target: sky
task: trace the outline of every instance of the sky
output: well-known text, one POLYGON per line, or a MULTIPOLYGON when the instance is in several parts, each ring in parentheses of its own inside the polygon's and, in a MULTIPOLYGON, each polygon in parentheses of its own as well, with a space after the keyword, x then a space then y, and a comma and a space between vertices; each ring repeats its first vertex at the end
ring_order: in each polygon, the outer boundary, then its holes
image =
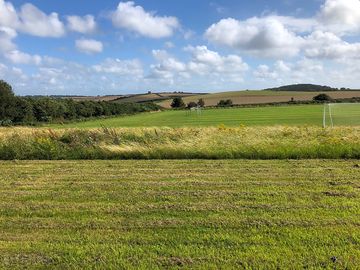
POLYGON ((17 95, 102 95, 168 91, 213 92, 265 88, 298 83, 312 83, 337 87, 360 88, 360 0, 279 0, 275 1, 261 0, 185 0, 177 1, 173 0, 101 1, 75 0, 49 1, 45 0, 13 1, 0 0, 0 78, 10 83, 17 95))

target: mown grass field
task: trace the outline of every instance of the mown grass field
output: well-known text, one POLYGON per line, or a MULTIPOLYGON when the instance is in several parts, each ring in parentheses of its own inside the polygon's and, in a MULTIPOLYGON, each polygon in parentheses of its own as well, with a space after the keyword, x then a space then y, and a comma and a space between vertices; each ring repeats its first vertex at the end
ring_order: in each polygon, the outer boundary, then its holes
POLYGON ((206 109, 199 115, 195 112, 191 113, 187 110, 175 110, 159 112, 136 114, 138 115, 102 119, 79 122, 62 125, 49 125, 53 128, 97 128, 102 126, 111 127, 153 127, 157 126, 178 127, 200 127, 224 125, 229 126, 239 126, 243 125, 250 126, 254 126, 293 125, 311 125, 322 126, 323 112, 323 105, 298 105, 294 106, 275 106, 264 107, 242 108, 206 109))
POLYGON ((196 269, 320 269, 357 269, 360 264, 360 172, 357 161, 330 160, 274 161, 224 160, 164 161, 16 161, 0 162, 0 268, 5 269, 175 269, 182 267, 196 269))

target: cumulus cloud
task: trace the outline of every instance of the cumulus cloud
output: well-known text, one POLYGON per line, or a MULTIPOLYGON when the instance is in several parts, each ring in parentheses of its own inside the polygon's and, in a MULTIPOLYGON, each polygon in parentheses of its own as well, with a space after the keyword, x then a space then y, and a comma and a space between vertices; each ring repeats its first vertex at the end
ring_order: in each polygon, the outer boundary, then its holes
POLYGON ((125 60, 108 58, 101 63, 92 67, 96 72, 103 73, 115 74, 121 76, 128 75, 132 75, 134 79, 140 77, 138 76, 142 76, 143 72, 142 64, 139 60, 135 59, 131 60, 125 60))
POLYGON ((0 52, 4 52, 15 49, 16 47, 17 46, 13 43, 13 39, 17 36, 16 30, 15 32, 13 29, 6 27, 0 27, 0 52))
POLYGON ((96 22, 95 21, 94 16, 90 15, 87 15, 83 17, 72 15, 74 16, 68 16, 66 17, 67 21, 67 25, 68 29, 72 31, 81 33, 86 34, 92 33, 96 30, 97 26, 96 22))
POLYGON ((344 41, 333 33, 329 32, 315 31, 306 37, 306 45, 304 51, 305 56, 309 58, 335 59, 348 58, 360 58, 360 43, 349 43, 344 41))
POLYGON ((1 13, 0 20, 0 26, 13 27, 17 25, 18 23, 18 16, 16 11, 12 3, 4 1, 5 0, 0 0, 0 15, 1 13))
POLYGON ((131 1, 127 2, 120 2, 118 6, 116 11, 112 12, 111 17, 114 26, 120 28, 126 29, 133 32, 146 37, 155 38, 163 38, 167 37, 172 36, 175 30, 180 27, 180 23, 176 17, 168 16, 158 16, 153 13, 145 11, 142 6, 136 6, 134 2, 131 1))
POLYGON ((96 40, 90 39, 80 39, 75 41, 75 45, 77 49, 81 52, 88 54, 92 54, 99 53, 103 51, 103 46, 102 42, 96 40))
POLYGON ((59 19, 58 14, 54 12, 49 15, 46 14, 40 10, 35 6, 31 4, 25 4, 21 7, 19 15, 21 22, 18 30, 35 36, 46 37, 62 37, 65 33, 65 28, 63 23, 59 19))
POLYGON ((243 73, 248 70, 248 66, 238 55, 232 55, 222 56, 217 52, 210 50, 205 46, 199 46, 195 47, 189 46, 184 49, 191 54, 191 60, 186 63, 178 60, 163 50, 153 50, 152 54, 158 63, 150 66, 151 71, 147 78, 154 79, 158 79, 162 82, 172 85, 176 82, 181 82, 185 79, 193 79, 197 77, 207 78, 208 81, 219 80, 226 80, 234 82, 238 82, 242 81, 243 73))
POLYGON ((60 20, 58 14, 54 12, 48 15, 46 14, 35 6, 29 3, 23 4, 18 12, 11 3, 3 0, 0 0, 0 26, 3 26, 11 28, 17 31, 26 33, 31 35, 43 37, 62 37, 65 33, 65 29, 64 25, 60 20))
POLYGON ((360 0, 326 0, 324 4, 322 5, 317 17, 320 24, 320 28, 324 28, 327 30, 341 34, 352 33, 359 33, 360 29, 360 0))
POLYGON ((299 46, 303 39, 286 28, 283 23, 276 19, 269 17, 267 18, 254 18, 244 21, 239 21, 231 18, 222 20, 210 26, 206 31, 205 35, 208 40, 214 43, 231 47, 242 50, 245 50, 257 55, 272 57, 294 56, 298 54, 299 50, 299 46))
POLYGON ((269 57, 281 59, 297 56, 303 51, 309 57, 335 58, 344 57, 354 57, 358 51, 359 43, 349 43, 342 40, 343 36, 355 35, 360 32, 360 0, 326 0, 317 14, 309 18, 299 18, 288 16, 269 15, 262 17, 253 17, 242 21, 231 18, 223 19, 209 27, 205 33, 205 37, 212 43, 225 46, 261 57, 269 57))
POLYGON ((42 60, 41 56, 37 55, 32 55, 22 52, 18 50, 15 50, 5 53, 5 57, 13 63, 16 64, 29 64, 38 65, 40 64, 42 60))

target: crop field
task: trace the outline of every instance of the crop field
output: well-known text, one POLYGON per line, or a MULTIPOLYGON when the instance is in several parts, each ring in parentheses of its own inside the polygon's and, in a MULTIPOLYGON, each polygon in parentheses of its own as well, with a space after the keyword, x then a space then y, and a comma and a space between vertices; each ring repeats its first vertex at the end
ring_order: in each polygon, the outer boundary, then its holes
MULTIPOLYGON (((313 99, 313 97, 324 92, 315 92, 281 91, 263 91, 254 90, 250 91, 241 91, 223 92, 211 94, 202 95, 187 97, 184 98, 184 102, 188 103, 192 101, 197 102, 200 97, 205 101, 206 106, 215 106, 220 100, 225 99, 231 99, 233 103, 238 105, 245 104, 259 104, 263 103, 284 102, 288 102, 293 98, 297 101, 309 101, 313 99)), ((360 91, 334 91, 332 92, 326 92, 329 96, 335 99, 358 97, 360 97, 360 91)), ((170 108, 171 100, 167 100, 159 102, 160 105, 166 108, 170 108)))
POLYGON ((138 114, 133 116, 127 116, 104 119, 100 119, 73 123, 62 125, 51 125, 52 128, 96 128, 104 126, 109 127, 153 127, 157 126, 176 127, 200 127, 224 125, 229 126, 239 126, 243 125, 250 126, 297 125, 309 125, 322 126, 323 112, 323 105, 294 105, 290 106, 274 106, 264 107, 242 108, 214 109, 206 109, 202 111, 200 116, 195 112, 190 113, 189 110, 176 110, 138 114))
POLYGON ((357 161, 326 161, 318 160, 306 161, 268 161, 228 160, 208 161, 204 160, 188 161, 16 161, 0 162, 0 268, 7 269, 85 269, 145 269, 170 268, 217 269, 221 268, 286 269, 320 268, 333 269, 356 269, 360 264, 360 172, 357 161))
POLYGON ((163 100, 167 100, 176 97, 185 97, 194 96, 194 95, 198 96, 200 94, 192 93, 168 93, 164 92, 166 93, 157 93, 137 94, 120 97, 114 101, 119 103, 132 102, 154 102, 152 101, 160 102, 163 100))

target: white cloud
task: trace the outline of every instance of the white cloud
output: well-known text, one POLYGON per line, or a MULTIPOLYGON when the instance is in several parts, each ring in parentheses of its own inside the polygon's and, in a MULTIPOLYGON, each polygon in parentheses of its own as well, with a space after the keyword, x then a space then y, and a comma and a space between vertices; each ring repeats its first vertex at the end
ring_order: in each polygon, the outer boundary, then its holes
POLYGON ((21 6, 20 11, 17 11, 11 3, 3 0, 0 0, 0 26, 3 26, 11 28, 17 31, 26 33, 32 35, 42 37, 62 37, 65 33, 65 29, 64 25, 60 20, 57 13, 54 12, 48 15, 46 14, 35 6, 29 3, 27 3, 21 6))
POLYGON ((269 57, 279 59, 283 59, 296 56, 302 53, 307 56, 313 58, 324 58, 333 59, 351 57, 358 57, 360 43, 353 43, 347 42, 342 39, 343 36, 355 35, 360 32, 360 0, 326 0, 317 14, 309 18, 299 18, 288 16, 269 15, 262 17, 254 17, 241 21, 231 18, 223 19, 209 27, 205 32, 205 36, 211 43, 222 45, 260 57, 269 57))
POLYGON ((140 6, 135 6, 135 3, 130 1, 131 2, 120 2, 118 6, 116 11, 111 14, 111 18, 114 26, 119 28, 123 28, 141 35, 146 37, 155 38, 162 38, 172 36, 175 30, 180 27, 179 21, 176 17, 166 16, 158 16, 153 13, 147 12, 140 6))
POLYGON ((155 50, 152 52, 154 57, 158 63, 150 66, 151 71, 147 78, 153 79, 157 79, 161 82, 169 85, 182 84, 186 81, 191 79, 196 80, 200 78, 203 78, 208 81, 221 80, 232 82, 238 82, 242 81, 243 73, 248 70, 248 66, 238 55, 232 55, 222 56, 218 53, 210 50, 205 46, 199 46, 195 47, 189 46, 184 49, 191 54, 191 60, 186 63, 180 61, 163 50, 155 50))
POLYGON ((18 16, 16 11, 12 3, 4 1, 5 0, 0 0, 0 15, 1 13, 0 20, 0 26, 13 27, 17 25, 18 23, 18 16))
POLYGON ((258 56, 275 57, 289 57, 297 55, 299 51, 299 47, 303 39, 287 29, 281 21, 272 17, 267 17, 265 18, 252 18, 245 21, 239 21, 231 18, 222 20, 214 24, 207 29, 205 35, 208 40, 216 44, 225 45, 237 49, 247 51, 258 56))
POLYGON ((324 4, 322 5, 317 17, 320 24, 320 28, 324 28, 330 31, 341 34, 352 33, 360 33, 360 0, 326 0, 324 4))
POLYGON ((21 23, 18 30, 35 36, 46 37, 62 37, 65 33, 65 28, 63 23, 58 19, 58 14, 54 12, 49 15, 46 14, 40 10, 35 6, 31 4, 24 4, 20 10, 19 16, 21 20, 21 23))
POLYGON ((222 56, 217 52, 210 50, 205 46, 197 46, 195 47, 189 46, 184 49, 192 53, 192 59, 189 64, 191 70, 198 73, 209 72, 214 75, 214 73, 219 75, 229 73, 239 73, 239 77, 243 71, 248 70, 248 65, 244 62, 243 62, 242 58, 236 55, 232 55, 222 56))
POLYGON ((31 55, 17 50, 13 50, 6 53, 5 52, 5 57, 13 63, 16 64, 28 64, 39 65, 42 61, 42 57, 38 55, 31 55))
POLYGON ((134 79, 139 77, 143 75, 143 70, 142 65, 140 61, 135 59, 131 60, 126 60, 107 58, 109 59, 107 59, 101 63, 92 67, 96 72, 103 73, 107 73, 114 74, 122 76, 127 75, 132 75, 134 79))
POLYGON ((265 79, 276 79, 278 77, 278 73, 274 71, 270 70, 269 66, 265 65, 259 65, 255 71, 253 73, 256 78, 265 79))
POLYGON ((102 42, 96 40, 90 39, 80 39, 75 41, 75 45, 77 49, 81 52, 89 54, 99 53, 103 51, 103 46, 102 42))
POLYGON ((340 38, 334 34, 329 32, 316 31, 306 37, 306 46, 304 50, 305 57, 313 58, 334 59, 349 58, 360 58, 360 43, 349 43, 344 41, 340 38))
POLYGON ((5 27, 0 27, 0 52, 4 52, 15 49, 16 47, 17 46, 13 43, 13 39, 17 36, 16 30, 15 32, 13 29, 5 27))
POLYGON ((73 31, 85 34, 93 33, 96 30, 97 26, 93 15, 87 15, 83 17, 72 15, 74 16, 67 16, 67 27, 72 31, 73 31))

